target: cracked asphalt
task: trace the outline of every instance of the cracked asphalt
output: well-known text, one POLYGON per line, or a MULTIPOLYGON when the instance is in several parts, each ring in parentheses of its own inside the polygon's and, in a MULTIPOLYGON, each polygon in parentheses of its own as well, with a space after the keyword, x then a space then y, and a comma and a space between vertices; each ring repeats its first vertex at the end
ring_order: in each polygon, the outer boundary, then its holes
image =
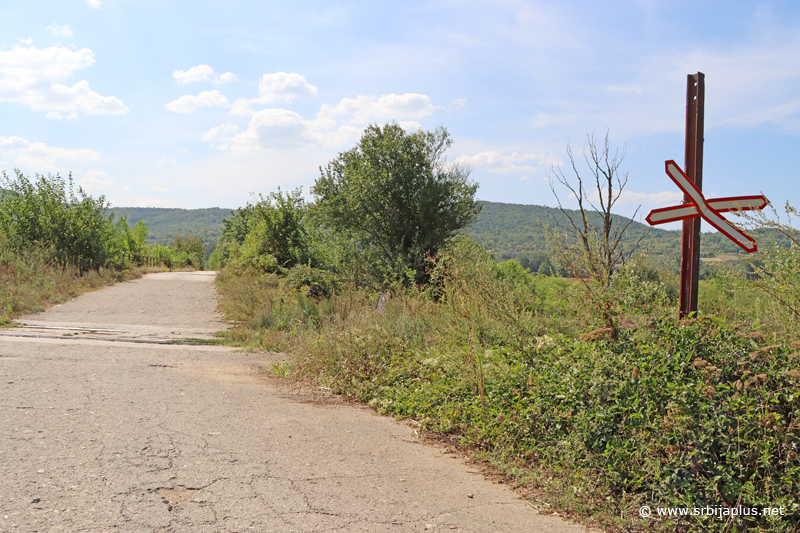
POLYGON ((148 344, 80 337, 83 330, 159 331, 202 336, 225 327, 215 312, 214 272, 158 273, 89 294, 43 313, 24 317, 18 321, 57 332, 44 337, 0 335, 0 531, 9 532, 397 532, 416 531, 517 532, 580 532, 588 529, 536 511, 507 488, 487 480, 462 459, 440 447, 421 444, 413 427, 341 402, 329 394, 288 391, 266 373, 276 355, 240 353, 225 347, 148 344))

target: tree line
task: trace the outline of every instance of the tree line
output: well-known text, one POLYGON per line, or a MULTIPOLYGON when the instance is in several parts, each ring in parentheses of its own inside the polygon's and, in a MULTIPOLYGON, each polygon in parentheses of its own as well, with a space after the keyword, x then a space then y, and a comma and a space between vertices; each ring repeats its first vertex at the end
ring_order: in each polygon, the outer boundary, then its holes
POLYGON ((205 245, 198 237, 176 237, 172 246, 146 244, 148 227, 140 220, 131 226, 125 215, 116 219, 105 196, 94 198, 75 185, 71 174, 65 179, 58 174, 36 175, 31 179, 16 169, 11 177, 4 171, 0 177, 0 245, 17 254, 36 251, 44 254, 49 261, 62 265, 74 265, 82 271, 121 265, 124 252, 156 257, 175 262, 187 263, 202 269, 204 262, 205 245))

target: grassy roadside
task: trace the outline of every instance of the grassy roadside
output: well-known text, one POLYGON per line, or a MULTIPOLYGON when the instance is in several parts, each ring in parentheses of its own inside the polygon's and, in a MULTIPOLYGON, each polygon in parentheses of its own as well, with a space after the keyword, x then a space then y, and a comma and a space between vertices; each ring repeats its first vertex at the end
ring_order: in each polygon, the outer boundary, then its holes
POLYGON ((10 324, 13 319, 21 315, 41 311, 53 305, 61 303, 91 291, 100 289, 118 282, 140 278, 146 273, 164 270, 158 267, 134 267, 122 269, 104 268, 87 272, 82 275, 75 267, 54 266, 47 258, 46 254, 34 250, 20 253, 13 253, 7 250, 0 249, 0 326, 10 324))
POLYGON ((294 354, 274 371, 287 379, 324 386, 386 414, 418 421, 423 429, 498 467, 526 492, 539 495, 550 510, 617 531, 796 531, 800 526, 800 376, 796 326, 767 300, 750 290, 734 309, 725 304, 731 292, 747 291, 747 287, 723 277, 703 284, 704 300, 721 315, 677 323, 667 281, 648 276, 625 279, 622 328, 616 341, 604 336, 576 284, 560 278, 529 275, 473 255, 456 259, 436 291, 396 292, 382 313, 373 309, 377 294, 366 289, 317 287, 302 276, 282 276, 226 269, 217 278, 221 310, 239 325, 226 333, 227 343, 294 354), (784 517, 710 517, 640 518, 641 505, 714 509, 784 507, 784 517), (745 320, 749 328, 733 323, 733 319, 745 320))

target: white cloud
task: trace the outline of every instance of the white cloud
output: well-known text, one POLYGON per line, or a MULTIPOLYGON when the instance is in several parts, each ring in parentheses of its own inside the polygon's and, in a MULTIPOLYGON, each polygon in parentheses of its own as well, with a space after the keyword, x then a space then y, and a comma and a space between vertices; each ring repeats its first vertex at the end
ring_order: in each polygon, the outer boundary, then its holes
POLYGON ((309 83, 304 76, 294 73, 275 72, 263 75, 259 83, 259 96, 255 98, 240 98, 233 102, 230 114, 236 116, 252 116, 257 112, 249 107, 255 104, 264 105, 276 101, 290 102, 296 98, 315 98, 318 91, 316 87, 309 83))
POLYGON ((56 111, 51 111, 44 116, 49 119, 56 119, 58 120, 65 119, 75 120, 79 117, 76 111, 64 114, 56 111))
POLYGON ((244 98, 240 98, 235 100, 231 105, 230 115, 237 116, 241 116, 245 117, 254 115, 256 111, 250 108, 250 105, 260 103, 260 99, 258 98, 248 99, 244 98))
POLYGON ((55 24, 49 26, 47 26, 46 30, 56 35, 68 37, 72 37, 73 33, 70 25, 59 26, 55 24))
POLYGON ((239 127, 229 123, 210 129, 201 138, 220 150, 231 150, 235 153, 246 153, 256 149, 265 149, 269 150, 278 149, 297 148, 316 144, 319 140, 309 126, 310 122, 303 119, 299 114, 285 109, 273 108, 256 112, 251 119, 247 129, 241 132, 239 127))
POLYGON ((682 192, 667 191, 663 191, 655 193, 644 193, 627 190, 623 190, 617 203, 622 204, 630 203, 633 204, 653 204, 665 207, 672 205, 676 205, 681 203, 684 196, 682 192))
POLYGON ((496 151, 485 151, 472 156, 464 155, 456 158, 456 162, 475 168, 479 168, 492 173, 503 173, 516 172, 535 173, 539 168, 543 167, 547 168, 561 165, 562 161, 559 157, 553 154, 536 154, 534 153, 522 154, 516 152, 506 155, 496 151))
POLYGON ((271 108, 254 113, 246 130, 241 131, 239 126, 229 123, 212 128, 202 136, 202 140, 210 143, 212 147, 223 151, 230 150, 236 154, 243 154, 258 150, 283 150, 301 148, 320 147, 341 149, 353 145, 363 133, 361 128, 347 124, 332 128, 320 127, 319 120, 306 120, 293 111, 277 108, 271 108))
POLYGON ((152 192, 171 192, 171 190, 170 189, 158 186, 155 186, 151 189, 149 190, 152 192))
POLYGON ((201 107, 208 107, 212 106, 223 107, 228 104, 227 98, 215 89, 214 91, 204 91, 196 96, 190 95, 184 95, 177 99, 166 104, 165 107, 168 111, 179 113, 190 113, 201 107))
POLYGON ((215 77, 215 81, 214 82, 218 84, 227 83, 238 81, 238 77, 231 72, 227 72, 223 74, 215 77))
POLYGON ((349 117, 350 123, 366 123, 372 121, 410 119, 418 119, 431 115, 436 109, 427 95, 415 93, 406 93, 401 95, 389 94, 379 97, 361 95, 354 99, 350 98, 344 98, 335 106, 323 105, 319 112, 317 117, 328 118, 342 116, 349 117))
POLYGON ((102 194, 110 188, 115 186, 116 182, 114 178, 109 176, 106 172, 91 170, 85 173, 86 176, 76 181, 84 190, 90 193, 97 193, 102 194))
POLYGON ((70 86, 57 83, 71 76, 74 71, 91 66, 94 62, 94 56, 91 50, 87 48, 75 50, 60 46, 44 48, 14 46, 10 51, 0 51, 0 102, 20 103, 35 110, 48 111, 47 118, 76 118, 79 111, 91 114, 123 114, 129 110, 117 97, 104 97, 90 89, 88 81, 84 80, 70 86))
POLYGON ((259 147, 268 149, 273 148, 282 148, 295 147, 309 144, 307 124, 299 114, 285 109, 266 109, 255 114, 251 120, 247 131, 241 134, 244 139, 246 135, 257 143, 259 147))
POLYGON ((304 76, 296 73, 275 72, 262 75, 259 85, 259 94, 272 100, 283 100, 288 102, 298 97, 307 98, 315 98, 317 93, 317 88, 309 83, 304 76))
POLYGON ((39 171, 58 171, 65 163, 78 164, 85 164, 101 159, 101 154, 93 150, 87 149, 72 149, 48 146, 40 142, 31 142, 19 137, 0 137, 0 154, 12 160, 16 166, 30 168, 39 171))
POLYGON ((90 114, 118 114, 127 112, 127 108, 123 105, 121 101, 114 97, 104 97, 93 91, 89 87, 88 81, 84 80, 70 87, 63 85, 55 84, 50 87, 54 98, 50 99, 52 103, 58 103, 62 109, 72 109, 73 107, 81 109, 90 114))
POLYGON ((214 72, 213 68, 205 64, 192 67, 186 70, 187 71, 179 70, 173 71, 173 76, 180 84, 199 81, 209 81, 213 78, 214 72))
POLYGON ((101 5, 101 0, 87 0, 87 5, 93 8, 100 9, 101 5))
POLYGON ((212 128, 201 137, 201 139, 210 143, 215 148, 222 150, 227 150, 230 148, 235 136, 240 130, 239 126, 229 123, 216 127, 212 128))
POLYGON ((190 68, 186 70, 177 70, 173 72, 173 77, 181 84, 200 81, 207 81, 218 85, 239 80, 231 71, 220 75, 215 74, 213 68, 208 65, 202 64, 190 68))
MULTIPOLYGON (((335 121, 329 122, 318 118, 312 121, 307 122, 308 128, 307 137, 313 139, 319 144, 328 148, 338 148, 336 149, 351 147, 360 139, 363 129, 353 125, 346 124, 337 127, 335 121)), ((400 127, 414 126, 407 122, 406 125, 400 127)))
POLYGON ((416 131, 423 125, 417 120, 399 120, 403 118, 423 118, 436 110, 427 95, 409 93, 401 95, 391 94, 378 97, 361 96, 356 99, 344 99, 335 106, 323 105, 313 120, 307 120, 296 113, 285 109, 273 108, 256 111, 248 107, 254 103, 264 103, 273 99, 290 99, 300 95, 312 96, 317 92, 304 86, 305 80, 302 76, 277 73, 262 78, 262 96, 252 99, 237 99, 231 106, 230 114, 236 116, 250 116, 251 120, 246 130, 240 131, 239 126, 229 123, 210 129, 201 138, 219 150, 231 150, 236 153, 242 153, 257 149, 283 149, 316 146, 331 148, 340 148, 352 145, 361 136, 363 125, 372 120, 397 120, 399 125, 408 131, 416 131))
POLYGON ((407 131, 412 132, 416 131, 422 128, 422 124, 417 121, 399 121, 397 124, 402 128, 407 131))

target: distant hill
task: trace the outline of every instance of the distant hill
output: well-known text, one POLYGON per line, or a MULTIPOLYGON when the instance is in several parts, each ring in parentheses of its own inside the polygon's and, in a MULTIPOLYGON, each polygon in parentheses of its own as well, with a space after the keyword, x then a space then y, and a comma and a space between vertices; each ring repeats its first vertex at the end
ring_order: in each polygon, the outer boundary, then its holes
MULTIPOLYGON (((499 260, 517 259, 525 264, 525 260, 546 251, 546 236, 538 221, 552 226, 556 222, 564 225, 568 220, 559 209, 544 206, 513 204, 482 201, 482 210, 477 220, 467 228, 468 234, 491 249, 499 260)), ((197 209, 116 207, 111 209, 117 218, 126 214, 131 225, 141 220, 149 227, 148 244, 171 244, 176 236, 199 236, 206 242, 215 242, 220 236, 223 219, 231 215, 231 209, 215 208, 197 209)), ((667 267, 677 267, 680 256, 681 232, 653 228, 635 221, 630 224, 622 245, 631 246, 640 236, 645 235, 639 247, 667 267)), ((703 233, 701 240, 701 256, 706 258, 739 255, 743 253, 734 243, 719 233, 703 233)), ((596 225, 601 224, 599 214, 590 213, 590 222, 596 225)), ((575 221, 581 220, 578 211, 566 210, 575 221)), ((620 225, 626 224, 630 219, 619 217, 620 225)), ((760 232, 767 239, 772 233, 760 232)))
POLYGON ((218 240, 222 226, 222 220, 231 215, 231 209, 216 208, 194 209, 122 207, 112 207, 111 210, 117 218, 127 215, 128 224, 133 225, 141 219, 149 228, 147 240, 148 244, 172 244, 176 236, 194 236, 202 238, 204 242, 210 242, 218 240))
MULTIPOLYGON (((524 263, 523 259, 546 249, 546 235, 539 222, 552 227, 557 224, 568 225, 568 219, 559 209, 544 206, 513 204, 493 202, 481 202, 482 210, 477 220, 467 229, 470 235, 491 250, 499 260, 517 259, 524 263)), ((624 246, 631 247, 641 236, 640 250, 647 252, 649 256, 677 267, 680 258, 681 230, 664 230, 633 221, 628 228, 622 242, 624 246)), ((712 257, 738 255, 742 250, 726 237, 718 233, 703 233, 701 239, 701 257, 712 257)), ((591 212, 589 217, 590 223, 597 227, 601 227, 601 218, 599 214, 591 212)), ((576 222, 580 221, 580 212, 576 210, 566 210, 570 217, 576 222)), ((629 222, 629 218, 618 216, 618 222, 621 228, 629 222)))

